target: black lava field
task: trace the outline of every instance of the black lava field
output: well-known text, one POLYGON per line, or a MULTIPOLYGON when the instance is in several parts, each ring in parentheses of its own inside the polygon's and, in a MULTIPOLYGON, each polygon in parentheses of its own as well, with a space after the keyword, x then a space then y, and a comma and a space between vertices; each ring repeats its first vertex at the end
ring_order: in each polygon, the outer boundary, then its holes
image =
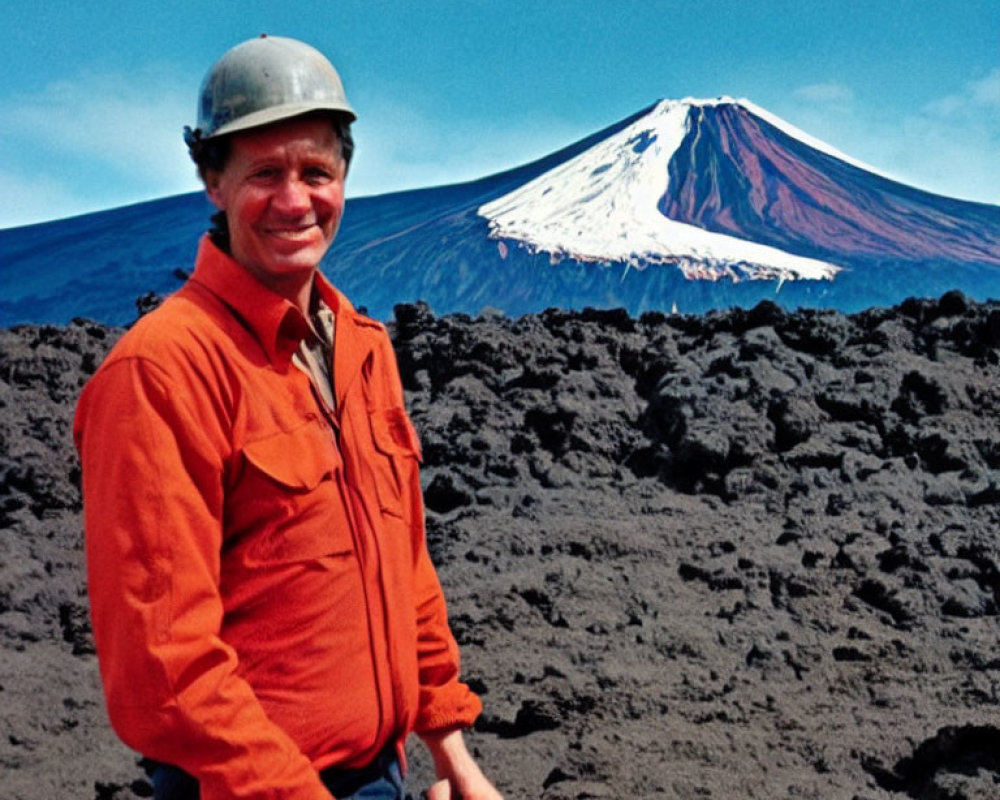
MULTIPOLYGON (((849 315, 831 311, 784 312, 774 304, 697 316, 554 310, 528 316, 434 317, 424 305, 398 306, 391 327, 413 419, 422 439, 428 540, 443 582, 468 681, 482 694, 486 710, 468 739, 507 799, 660 798, 907 800, 1000 798, 1000 306, 952 294, 849 315)), ((121 330, 81 320, 66 326, 20 326, 0 331, 0 792, 7 800, 132 800, 152 794, 138 757, 117 742, 105 718, 89 621, 83 567, 79 470, 69 434, 75 398, 121 330)), ((413 744, 411 782, 414 798, 430 779, 428 762, 413 744)))

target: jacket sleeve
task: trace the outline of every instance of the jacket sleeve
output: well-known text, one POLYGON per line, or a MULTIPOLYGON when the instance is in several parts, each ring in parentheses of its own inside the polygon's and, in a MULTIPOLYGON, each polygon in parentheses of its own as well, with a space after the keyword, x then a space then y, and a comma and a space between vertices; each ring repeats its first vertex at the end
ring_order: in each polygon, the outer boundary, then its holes
POLYGON ((74 436, 82 461, 86 548, 91 614, 103 684, 112 725, 125 743, 152 759, 181 767, 199 779, 202 799, 241 798, 260 800, 330 800, 314 768, 289 737, 268 719, 249 685, 237 675, 237 653, 220 638, 223 604, 219 589, 226 438, 218 411, 194 375, 182 378, 147 359, 123 358, 104 366, 84 390, 75 417, 74 436))
POLYGON ((418 651, 420 698, 415 730, 420 733, 471 726, 482 711, 481 701, 466 684, 459 681, 460 660, 457 644, 448 624, 445 602, 438 579, 427 550, 422 515, 415 535, 417 549, 415 582, 418 635, 418 651))
POLYGON ((419 682, 419 702, 415 730, 419 733, 471 726, 482 710, 481 699, 459 680, 460 660, 458 647, 449 626, 444 595, 426 545, 424 510, 419 474, 420 448, 418 437, 404 408, 404 397, 394 352, 386 335, 381 361, 385 370, 383 377, 394 405, 399 408, 414 457, 406 460, 400 477, 403 491, 403 502, 412 541, 414 564, 414 590, 417 631, 417 651, 419 682))

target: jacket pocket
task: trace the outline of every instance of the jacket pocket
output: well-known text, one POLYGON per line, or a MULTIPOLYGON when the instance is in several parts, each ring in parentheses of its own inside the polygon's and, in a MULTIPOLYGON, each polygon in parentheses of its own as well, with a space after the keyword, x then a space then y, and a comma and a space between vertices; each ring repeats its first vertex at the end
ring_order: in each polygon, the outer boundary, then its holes
POLYGON ((396 516, 403 516, 404 497, 410 475, 421 459, 421 450, 416 432, 404 409, 399 407, 384 409, 375 409, 368 413, 375 452, 373 468, 377 493, 381 510, 396 516))
POLYGON ((245 444, 242 452, 246 465, 231 510, 245 534, 247 561, 253 563, 280 563, 309 560, 352 551, 352 538, 340 487, 341 457, 329 431, 313 421, 290 431, 282 431, 245 444))
POLYGON ((322 430, 317 425, 310 423, 289 432, 283 431, 246 444, 242 452, 249 464, 279 485, 290 491, 299 492, 313 490, 324 480, 330 477, 339 465, 339 458, 335 460, 336 450, 326 440, 322 430))

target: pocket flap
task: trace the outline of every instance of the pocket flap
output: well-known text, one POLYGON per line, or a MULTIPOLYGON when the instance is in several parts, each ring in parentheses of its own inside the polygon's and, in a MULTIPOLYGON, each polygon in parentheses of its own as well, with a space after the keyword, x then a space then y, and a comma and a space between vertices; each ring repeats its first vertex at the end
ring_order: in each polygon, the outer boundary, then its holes
POLYGON ((279 484, 291 489, 306 491, 313 489, 340 466, 338 450, 332 441, 330 433, 316 423, 308 423, 291 431, 284 431, 244 444, 243 454, 253 466, 279 484))
POLYGON ((422 460, 420 444, 416 431, 404 409, 398 407, 371 411, 370 416, 373 439, 377 449, 385 455, 392 456, 407 456, 422 460))

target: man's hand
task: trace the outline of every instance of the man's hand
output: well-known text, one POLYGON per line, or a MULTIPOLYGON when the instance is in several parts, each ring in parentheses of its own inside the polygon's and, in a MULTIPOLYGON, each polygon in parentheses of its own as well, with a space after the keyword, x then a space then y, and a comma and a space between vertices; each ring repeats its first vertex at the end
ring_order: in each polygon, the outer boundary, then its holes
POLYGON ((420 735, 433 758, 438 781, 428 791, 428 800, 503 800, 503 798, 484 775, 466 747, 461 729, 447 732, 420 735))
POLYGON ((451 800, 451 792, 449 782, 443 779, 434 783, 427 792, 426 797, 427 800, 451 800))

